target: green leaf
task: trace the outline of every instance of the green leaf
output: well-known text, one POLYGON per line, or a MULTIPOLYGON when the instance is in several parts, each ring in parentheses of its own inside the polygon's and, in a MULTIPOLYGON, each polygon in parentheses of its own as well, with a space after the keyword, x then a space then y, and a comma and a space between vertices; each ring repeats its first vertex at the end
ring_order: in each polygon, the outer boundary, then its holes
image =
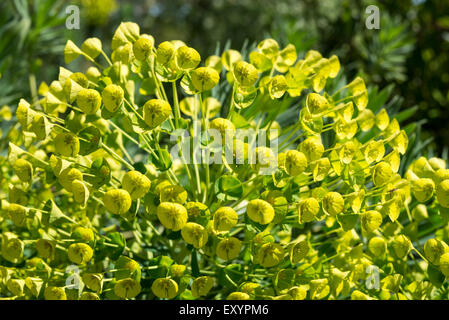
POLYGON ((215 191, 217 198, 223 201, 234 200, 238 200, 242 196, 243 192, 243 186, 239 179, 233 176, 229 175, 222 175, 215 183, 215 191))
POLYGON ((97 150, 99 147, 101 139, 101 134, 98 128, 97 128, 93 126, 89 126, 79 132, 78 136, 80 141, 80 149, 79 154, 83 155, 87 155, 97 150))

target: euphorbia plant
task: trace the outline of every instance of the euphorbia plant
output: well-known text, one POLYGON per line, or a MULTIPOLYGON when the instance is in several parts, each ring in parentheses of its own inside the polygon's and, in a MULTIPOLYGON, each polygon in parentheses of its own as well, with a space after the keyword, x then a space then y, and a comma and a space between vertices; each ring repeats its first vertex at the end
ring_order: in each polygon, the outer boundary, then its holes
POLYGON ((443 159, 417 159, 402 178, 398 173, 401 157, 408 148, 408 135, 384 108, 375 114, 368 106, 368 93, 363 80, 358 77, 346 84, 339 77, 340 65, 337 56, 326 58, 314 50, 299 58, 293 44, 281 49, 275 39, 265 39, 245 59, 240 52, 231 49, 203 60, 197 51, 178 40, 156 43, 152 36, 140 33, 138 25, 126 21, 114 33, 110 58, 103 50, 101 39, 89 38, 79 47, 69 40, 64 51, 67 64, 81 56, 94 64, 82 73, 60 68, 59 79, 38 89, 42 99, 31 103, 21 99, 16 112, 17 124, 8 134, 9 156, 2 159, 0 294, 4 297, 22 299, 342 299, 424 299, 440 297, 448 287, 444 277, 449 275, 448 227, 449 172, 443 159), (239 136, 241 129, 253 132, 246 139, 239 136))

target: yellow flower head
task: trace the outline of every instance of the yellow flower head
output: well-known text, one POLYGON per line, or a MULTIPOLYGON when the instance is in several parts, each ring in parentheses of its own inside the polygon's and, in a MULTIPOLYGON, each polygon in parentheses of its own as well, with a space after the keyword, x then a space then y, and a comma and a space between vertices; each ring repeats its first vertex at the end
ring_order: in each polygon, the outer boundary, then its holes
POLYGON ((151 182, 148 177, 144 175, 138 171, 133 170, 126 173, 122 180, 122 186, 130 195, 133 200, 135 200, 144 197, 148 192, 151 186, 151 182))
POLYGON ((113 113, 117 111, 121 106, 124 100, 124 91, 120 86, 113 84, 109 84, 103 89, 102 93, 102 97, 104 105, 104 106, 109 112, 113 113))
POLYGON ((177 295, 178 291, 178 285, 174 280, 166 278, 158 278, 153 282, 152 287, 152 292, 158 297, 162 299, 165 298, 169 299, 173 299, 177 295))
POLYGON ((145 122, 149 127, 154 128, 158 127, 163 122, 168 119, 172 112, 170 104, 164 100, 160 99, 151 99, 144 104, 143 109, 143 115, 145 122))
POLYGON ((105 206, 111 213, 120 215, 126 213, 130 209, 132 201, 131 197, 128 191, 121 189, 112 189, 107 191, 104 195, 103 201, 105 206))
POLYGON ((157 208, 157 214, 158 218, 162 224, 165 228, 170 229, 174 231, 179 231, 184 227, 187 222, 188 217, 186 208, 180 204, 176 203, 166 202, 162 202, 157 208))
POLYGON ((449 252, 449 248, 447 244, 443 241, 436 239, 428 239, 424 246, 424 253, 426 258, 432 263, 436 265, 438 265, 440 261, 439 262, 440 258, 444 253, 449 252))
POLYGON ((134 55, 137 60, 142 61, 146 60, 150 55, 154 44, 154 39, 150 36, 141 36, 139 39, 134 42, 133 47, 133 51, 134 55))
POLYGON ((78 92, 77 99, 77 103, 79 107, 84 113, 89 114, 95 114, 99 109, 101 105, 102 100, 99 92, 93 89, 87 89, 83 88, 78 92))
POLYGON ((396 255, 399 259, 401 259, 406 256, 409 252, 411 248, 411 242, 407 236, 403 235, 397 235, 393 240, 392 244, 393 250, 396 255))
POLYGON ((201 92, 210 90, 217 85, 220 79, 219 74, 215 69, 208 67, 201 67, 192 71, 191 76, 192 82, 195 88, 196 89, 201 92))
POLYGON ((388 182, 392 178, 393 174, 393 170, 392 170, 390 165, 386 162, 381 162, 377 164, 374 167, 372 175, 373 182, 375 186, 381 186, 388 182))
POLYGON ((250 296, 246 293, 240 292, 232 292, 227 296, 226 300, 250 300, 250 296))
POLYGON ((66 132, 62 132, 57 135, 54 140, 56 153, 57 153, 63 156, 70 157, 74 157, 78 154, 80 149, 80 145, 78 137, 71 133, 66 132))
POLYGON ((219 232, 224 231, 228 231, 230 230, 237 224, 238 220, 238 216, 234 209, 230 207, 220 207, 220 208, 216 210, 213 217, 214 223, 214 229, 219 232))
POLYGON ((273 208, 270 203, 264 200, 258 199, 254 199, 249 202, 247 206, 247 214, 250 219, 256 222, 264 225, 269 223, 273 220, 275 213, 273 208))
POLYGON ((45 288, 44 292, 44 296, 45 300, 67 300, 67 297, 64 289, 60 287, 50 286, 49 286, 45 288))
POLYGON ((380 212, 373 210, 369 210, 371 211, 367 211, 362 214, 361 215, 361 223, 364 230, 368 232, 372 232, 378 229, 379 227, 382 223, 382 216, 380 212))
POLYGON ((163 65, 167 64, 172 58, 174 56, 175 48, 173 44, 169 41, 165 41, 161 43, 160 43, 156 52, 156 61, 163 65))
POLYGON ((14 171, 21 181, 26 182, 31 182, 33 175, 33 167, 31 163, 29 161, 22 159, 19 158, 14 162, 13 167, 14 171))
POLYGON ((313 137, 309 137, 302 142, 301 142, 299 146, 299 150, 306 156, 308 161, 311 162, 320 159, 324 152, 324 147, 321 141, 321 138, 316 136, 311 136, 313 137))
POLYGON ((334 216, 342 212, 344 207, 344 200, 340 193, 334 192, 328 192, 324 197, 322 200, 323 211, 331 216, 334 216))
POLYGON ((383 255, 386 251, 387 250, 387 246, 386 242, 383 238, 379 237, 374 237, 370 239, 368 243, 368 249, 374 256, 379 257, 383 255))
POLYGON ((257 256, 257 260, 260 265, 267 268, 275 266, 282 262, 284 257, 284 250, 282 246, 279 244, 270 242, 262 245, 258 251, 257 256))
POLYGON ((449 179, 447 179, 443 181, 439 183, 439 184, 436 191, 436 196, 438 201, 441 206, 445 208, 449 208, 449 179))
POLYGON ((176 50, 175 55, 175 60, 176 64, 180 69, 185 70, 189 70, 193 69, 197 67, 201 60, 201 57, 199 53, 194 49, 190 47, 185 46, 181 46, 176 50))
POLYGON ((189 244, 193 245, 196 248, 200 248, 204 246, 207 242, 208 238, 208 233, 206 229, 201 225, 193 222, 187 222, 181 230, 181 234, 183 239, 189 244))
POLYGON ((258 71, 257 71, 256 67, 251 64, 244 61, 237 61, 233 66, 233 73, 236 81, 241 85, 245 87, 249 87, 254 85, 257 81, 259 77, 258 71))
POLYGON ((197 298, 198 297, 207 295, 214 285, 214 278, 207 276, 203 276, 196 278, 193 282, 191 286, 192 291, 192 295, 197 298))
POLYGON ((300 223, 304 223, 313 221, 319 212, 320 208, 319 202, 314 198, 312 197, 304 200, 299 203, 297 207, 298 212, 299 220, 300 223))
POLYGON ((24 207, 20 205, 14 203, 10 203, 7 208, 6 210, 9 216, 13 222, 16 226, 20 227, 24 226, 27 216, 27 209, 24 207))
POLYGON ((241 241, 234 237, 231 237, 223 239, 217 244, 216 250, 216 253, 219 258, 225 260, 231 260, 236 258, 239 254, 241 250, 242 246, 241 241))
POLYGON ((304 171, 307 167, 307 159, 305 155, 301 152, 296 150, 290 150, 286 152, 285 160, 285 164, 284 164, 286 172, 291 176, 296 176, 304 172, 304 171))
POLYGON ((425 202, 429 200, 433 195, 435 188, 435 186, 434 181, 428 178, 419 178, 411 183, 412 191, 414 195, 419 202, 425 202))
POLYGON ((69 246, 67 251, 70 261, 77 264, 84 264, 89 261, 90 261, 93 256, 93 252, 92 248, 88 245, 84 243, 74 243, 69 246))
POLYGON ((139 282, 133 279, 129 278, 125 278, 117 281, 114 286, 114 293, 119 297, 125 299, 131 299, 137 296, 141 291, 141 286, 139 282))
POLYGON ((60 174, 58 178, 59 183, 69 192, 73 192, 73 182, 76 180, 83 181, 83 176, 81 172, 77 169, 68 167, 70 168, 68 168, 64 169, 60 174))
POLYGON ((161 189, 160 194, 160 198, 161 202, 173 202, 177 203, 184 204, 188 197, 187 192, 184 188, 178 185, 169 185, 161 189))

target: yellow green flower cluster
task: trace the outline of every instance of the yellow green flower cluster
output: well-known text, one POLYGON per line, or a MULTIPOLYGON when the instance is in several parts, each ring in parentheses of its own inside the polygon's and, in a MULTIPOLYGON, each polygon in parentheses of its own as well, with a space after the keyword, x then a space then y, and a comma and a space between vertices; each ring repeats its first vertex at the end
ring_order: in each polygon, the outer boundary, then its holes
POLYGON ((219 55, 202 57, 198 51, 179 40, 158 42, 151 35, 141 33, 138 24, 124 21, 114 32, 110 55, 105 52, 100 39, 90 38, 80 45, 68 40, 64 52, 66 64, 83 56, 91 65, 85 70, 71 70, 61 66, 58 79, 39 88, 39 100, 19 102, 11 130, 7 133, 8 155, 0 157, 0 231, 0 298, 5 299, 92 300, 109 299, 275 299, 301 300, 306 299, 447 299, 449 270, 449 170, 445 161, 439 158, 417 158, 407 169, 403 160, 409 148, 408 133, 388 109, 375 105, 362 77, 345 83, 337 56, 323 57, 318 51, 298 52, 292 43, 282 47, 275 39, 267 39, 254 46, 247 56, 231 48, 219 55), (222 134, 223 141, 201 136, 201 150, 210 151, 223 162, 187 161, 192 156, 179 149, 177 159, 170 150, 177 143, 196 139, 194 125, 198 121, 205 129, 214 129, 222 134), (269 144, 255 147, 236 133, 242 129, 251 129, 257 134, 269 132, 267 141, 279 140, 276 149, 269 144), (178 135, 176 142, 169 138, 178 130, 184 130, 192 136, 178 135), (276 167, 271 174, 260 174, 274 163, 276 167), (231 144, 234 150, 229 160, 226 153, 231 144))

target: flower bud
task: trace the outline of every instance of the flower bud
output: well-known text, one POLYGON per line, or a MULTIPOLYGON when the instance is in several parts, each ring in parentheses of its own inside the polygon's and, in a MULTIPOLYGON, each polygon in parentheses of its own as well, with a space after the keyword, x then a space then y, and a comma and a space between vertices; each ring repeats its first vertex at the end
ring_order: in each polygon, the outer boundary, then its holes
POLYGON ((282 246, 279 244, 270 242, 262 245, 257 254, 257 259, 258 263, 264 267, 268 268, 271 267, 278 265, 283 260, 284 256, 284 250, 282 246))
POLYGON ((178 67, 179 68, 183 70, 190 70, 196 68, 201 61, 201 58, 199 53, 193 48, 192 48, 185 46, 181 46, 176 50, 175 55, 175 61, 178 67))
POLYGON ((119 189, 113 189, 107 191, 104 196, 103 201, 105 206, 111 213, 120 215, 126 213, 130 209, 132 202, 131 197, 127 190, 119 189))
POLYGON ((238 220, 238 216, 234 209, 230 207, 221 207, 215 211, 213 219, 214 221, 214 229, 219 232, 232 230, 231 229, 237 224, 238 220))
POLYGON ((250 219, 258 223, 265 225, 269 223, 273 220, 275 213, 273 208, 270 203, 260 199, 254 199, 249 202, 247 206, 247 214, 250 219))
POLYGON ((379 227, 382 223, 382 216, 378 211, 370 210, 372 211, 367 211, 362 214, 361 215, 361 223, 364 230, 368 232, 373 232, 379 228, 379 227))
POLYGON ((64 169, 60 174, 58 178, 59 183, 69 192, 73 191, 72 186, 73 188, 73 181, 77 180, 81 181, 83 180, 83 176, 81 172, 77 169, 68 167, 70 168, 68 168, 64 169))
POLYGON ((424 246, 424 252, 425 256, 432 264, 439 265, 439 262, 440 258, 444 253, 449 252, 449 248, 446 243, 440 240, 436 239, 430 239, 428 240, 427 240, 424 246))
POLYGON ((90 81, 94 83, 98 83, 99 80, 102 74, 101 73, 98 69, 99 68, 93 67, 89 67, 86 72, 86 76, 88 79, 90 81))
POLYGON ((143 115, 145 122, 149 127, 154 128, 158 127, 163 122, 168 119, 172 111, 169 103, 163 100, 159 99, 151 99, 144 104, 143 111, 143 115))
POLYGON ((368 243, 368 250, 376 257, 380 257, 385 253, 387 248, 386 243, 386 242, 383 238, 379 237, 374 237, 370 239, 368 243))
POLYGON ((309 246, 307 240, 303 240, 294 244, 291 249, 290 254, 290 259, 292 264, 295 264, 299 262, 306 257, 309 251, 309 246))
POLYGON ((198 249, 202 247, 207 243, 208 237, 208 233, 206 229, 201 225, 193 222, 187 222, 181 230, 181 233, 182 237, 186 243, 193 245, 194 247, 198 249))
POLYGON ((93 37, 94 38, 89 38, 84 41, 81 48, 83 52, 93 59, 95 59, 102 51, 102 43, 100 39, 93 37))
POLYGON ((435 185, 433 181, 431 179, 427 178, 420 178, 411 182, 412 191, 414 195, 419 202, 425 202, 431 198, 433 194, 435 189, 435 185))
POLYGON ((392 245, 394 252, 399 259, 401 259, 406 256, 409 252, 411 248, 411 243, 407 236, 403 235, 399 235, 394 238, 392 245))
POLYGON ((209 214, 209 209, 206 205, 201 203, 202 202, 188 202, 186 205, 186 209, 189 217, 195 218, 198 217, 209 214))
POLYGON ((136 199, 144 197, 148 192, 151 186, 151 181, 144 175, 138 171, 128 171, 124 176, 122 180, 122 188, 128 191, 131 196, 132 200, 136 200, 136 199))
POLYGON ((81 295, 79 300, 100 300, 100 298, 96 293, 90 292, 83 292, 81 295))
POLYGON ((91 260, 93 256, 93 252, 92 248, 88 245, 84 243, 73 243, 75 244, 71 244, 68 248, 68 256, 71 262, 78 264, 84 264, 91 260))
POLYGON ((446 167, 446 162, 445 160, 440 158, 433 157, 428 160, 428 161, 430 165, 435 171, 441 169, 445 169, 446 167))
POLYGON ((423 204, 419 204, 414 208, 413 208, 411 213, 414 220, 415 220, 418 222, 428 219, 427 207, 423 204))
POLYGON ((125 278, 127 279, 122 279, 117 281, 114 286, 114 293, 119 297, 123 299, 131 299, 137 296, 141 291, 141 286, 139 282, 135 280, 130 278, 125 278))
POLYGON ((7 208, 8 215, 16 226, 20 227, 24 226, 26 220, 27 214, 27 209, 24 207, 20 205, 12 203, 10 203, 7 208))
POLYGON ((88 241, 92 241, 95 239, 94 234, 94 232, 90 229, 79 226, 75 228, 70 237, 76 240, 90 242, 88 241))
POLYGON ((82 279, 87 288, 96 292, 101 293, 103 285, 103 274, 97 273, 83 273, 82 275, 82 279))
POLYGON ((191 286, 192 295, 196 298, 207 295, 214 285, 214 278, 207 276, 203 276, 196 278, 193 282, 191 286))
POLYGON ((86 114, 95 114, 99 109, 101 105, 101 97, 98 91, 97 91, 93 89, 87 89, 83 88, 78 92, 77 99, 77 103, 80 109, 86 114))
POLYGON ((390 165, 386 162, 381 162, 377 164, 376 164, 373 170, 372 176, 373 182, 376 187, 378 186, 382 186, 383 185, 389 181, 393 175, 393 170, 392 170, 390 165))
POLYGON ((113 113, 117 111, 120 107, 122 104, 124 100, 124 93, 123 89, 119 86, 114 84, 109 84, 103 89, 102 93, 102 97, 104 105, 104 106, 109 112, 113 113))
POLYGON ((167 64, 172 58, 174 54, 175 50, 175 49, 174 45, 170 42, 169 41, 165 41, 160 44, 159 45, 156 54, 156 58, 157 62, 163 65, 167 64))
POLYGON ((371 300, 371 298, 369 296, 362 292, 358 290, 354 290, 351 294, 351 300, 371 300))
POLYGON ((8 290, 15 296, 22 296, 24 292, 25 281, 20 279, 9 279, 6 284, 8 290))
POLYGON ((141 36, 138 40, 134 42, 133 47, 133 51, 134 55, 137 60, 142 61, 146 60, 150 55, 154 44, 154 39, 153 41, 152 37, 147 37, 141 36))
POLYGON ((67 297, 64 288, 52 286, 49 286, 45 288, 44 292, 44 296, 45 300, 67 300, 67 297))
POLYGON ((40 257, 44 259, 48 259, 52 260, 55 256, 55 252, 56 248, 54 241, 49 240, 45 239, 38 239, 35 244, 39 257, 40 257))
POLYGON ((249 87, 254 85, 257 81, 259 77, 258 71, 257 71, 256 67, 251 64, 244 61, 237 61, 233 66, 233 71, 234 77, 239 84, 245 87, 249 87))
POLYGON ((166 202, 161 202, 157 208, 157 214, 158 218, 162 224, 165 228, 170 229, 174 231, 178 231, 182 229, 185 225, 188 217, 186 208, 180 204, 176 203, 166 202))
POLYGON ((344 200, 340 193, 334 192, 328 192, 324 197, 322 200, 323 211, 331 216, 334 216, 342 212, 344 207, 344 200))
POLYGON ((232 292, 227 296, 226 300, 250 300, 250 296, 246 293, 240 292, 232 292))
POLYGON ((213 120, 212 120, 210 124, 210 129, 214 129, 219 131, 224 142, 226 136, 230 137, 234 136, 236 129, 233 123, 229 120, 222 118, 217 118, 213 120))
POLYGON ((170 185, 161 189, 160 194, 160 198, 161 202, 173 202, 181 204, 184 204, 187 199, 188 195, 186 190, 182 187, 178 185, 170 185))
POLYGON ((443 181, 439 183, 439 184, 436 191, 436 196, 438 201, 441 206, 445 208, 449 208, 449 179, 447 179, 443 181))
POLYGON ((26 182, 31 182, 33 174, 33 167, 31 163, 29 161, 22 159, 19 158, 14 162, 13 167, 14 171, 21 181, 26 182))
POLYGON ((320 209, 320 206, 318 201, 314 198, 307 198, 299 203, 297 207, 298 212, 299 220, 300 223, 304 223, 313 221, 318 214, 320 209))
POLYGON ((63 132, 58 134, 55 138, 55 152, 63 156, 70 157, 74 157, 78 155, 80 149, 80 145, 78 137, 71 133, 65 132, 63 132))
POLYGON ((304 171, 307 167, 307 158, 302 152, 294 150, 289 150, 286 154, 285 160, 285 164, 284 164, 286 172, 291 176, 296 176, 304 172, 304 171))
POLYGON ((191 74, 191 78, 193 85, 195 89, 201 92, 210 90, 217 85, 220 79, 218 72, 214 69, 209 67, 201 67, 194 70, 191 74))
POLYGON ((242 246, 241 241, 234 237, 228 237, 230 238, 225 238, 220 241, 217 245, 216 249, 216 253, 219 258, 223 260, 232 260, 236 258, 239 254, 241 250, 242 246))
POLYGON ((302 142, 301 142, 299 146, 299 150, 304 154, 309 162, 312 162, 317 160, 320 159, 324 152, 324 147, 321 141, 321 137, 313 136, 306 139, 302 142))
POLYGON ((5 232, 2 234, 1 249, 2 257, 6 260, 13 263, 17 263, 21 260, 23 256, 24 246, 24 242, 19 239, 16 235, 10 232, 5 232))
POLYGON ((170 266, 171 274, 174 277, 178 277, 178 278, 183 276, 187 266, 178 264, 174 264, 170 266))
POLYGON ((316 93, 311 93, 307 96, 306 101, 306 106, 308 110, 311 114, 319 114, 328 110, 329 108, 329 104, 328 100, 324 97, 316 93))
POLYGON ((164 298, 169 299, 173 299, 178 293, 178 285, 174 280, 166 278, 158 278, 153 282, 152 287, 152 292, 158 297, 162 299, 164 298))

